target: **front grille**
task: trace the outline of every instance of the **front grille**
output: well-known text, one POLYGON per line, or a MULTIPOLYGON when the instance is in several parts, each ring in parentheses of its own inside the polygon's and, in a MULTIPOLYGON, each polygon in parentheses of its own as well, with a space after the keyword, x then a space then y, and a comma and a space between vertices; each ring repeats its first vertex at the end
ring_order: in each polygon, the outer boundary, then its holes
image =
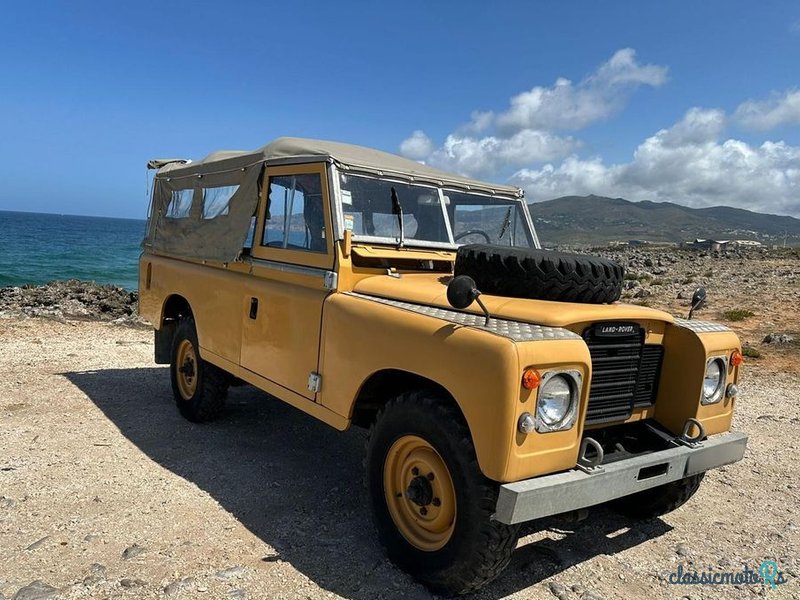
POLYGON ((626 420, 631 414, 634 406, 648 406, 655 401, 663 353, 663 346, 644 344, 644 330, 636 324, 626 323, 600 323, 589 327, 584 333, 584 338, 590 351, 592 362, 592 375, 587 412, 586 424, 594 424, 626 420))

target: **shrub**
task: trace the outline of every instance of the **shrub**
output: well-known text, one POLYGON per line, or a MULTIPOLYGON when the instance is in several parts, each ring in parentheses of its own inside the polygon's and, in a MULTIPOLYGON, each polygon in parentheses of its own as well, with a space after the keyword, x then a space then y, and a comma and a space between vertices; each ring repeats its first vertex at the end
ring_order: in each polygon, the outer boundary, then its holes
POLYGON ((742 321, 755 315, 752 311, 744 309, 732 309, 724 312, 723 317, 727 320, 735 322, 742 321))
POLYGON ((759 350, 750 346, 744 346, 742 349, 743 356, 750 358, 760 358, 761 354, 759 350))

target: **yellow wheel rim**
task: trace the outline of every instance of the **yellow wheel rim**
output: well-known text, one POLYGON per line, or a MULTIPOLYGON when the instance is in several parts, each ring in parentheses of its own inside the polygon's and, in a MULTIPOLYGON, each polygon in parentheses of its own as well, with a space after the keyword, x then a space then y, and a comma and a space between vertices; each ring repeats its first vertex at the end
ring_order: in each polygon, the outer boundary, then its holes
POLYGON ((456 499, 454 486, 448 468, 439 454, 428 442, 418 436, 406 435, 396 440, 387 453, 384 468, 384 490, 387 507, 396 527, 407 541, 420 550, 433 551, 440 549, 450 540, 455 526, 456 512, 456 499))
POLYGON ((178 387, 181 397, 185 400, 191 400, 195 393, 197 385, 197 362, 196 353, 192 343, 188 340, 182 340, 179 345, 177 352, 177 359, 176 378, 178 387))

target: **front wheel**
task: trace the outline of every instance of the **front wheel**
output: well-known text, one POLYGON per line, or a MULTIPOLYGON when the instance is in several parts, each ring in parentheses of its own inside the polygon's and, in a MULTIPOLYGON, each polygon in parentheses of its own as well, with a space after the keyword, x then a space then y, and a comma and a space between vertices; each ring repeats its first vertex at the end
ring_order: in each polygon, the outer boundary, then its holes
POLYGON ((173 394, 180 413, 188 420, 194 422, 204 422, 216 419, 222 412, 227 394, 230 378, 224 371, 200 358, 194 319, 190 316, 181 318, 177 328, 173 342, 170 371, 173 394))
POLYGON ((611 509, 632 519, 647 519, 657 517, 671 512, 684 504, 696 493, 706 473, 699 473, 680 480, 652 488, 614 500, 610 504, 611 509))
POLYGON ((505 525, 492 520, 497 498, 498 485, 484 477, 479 468, 469 431, 459 411, 445 400, 423 391, 405 393, 388 402, 378 415, 367 442, 366 479, 379 538, 392 561, 434 591, 448 595, 469 593, 478 589, 498 576, 509 562, 518 537, 518 527, 505 525))

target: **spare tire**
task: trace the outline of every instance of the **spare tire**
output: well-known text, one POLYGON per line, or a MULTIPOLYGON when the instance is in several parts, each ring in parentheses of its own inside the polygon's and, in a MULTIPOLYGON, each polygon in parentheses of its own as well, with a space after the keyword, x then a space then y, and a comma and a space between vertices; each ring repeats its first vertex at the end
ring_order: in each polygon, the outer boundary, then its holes
POLYGON ((568 302, 591 303, 597 304, 614 302, 620 297, 624 275, 623 266, 601 257, 536 249, 518 248, 479 244, 461 246, 457 252, 454 275, 468 275, 474 279, 479 290, 483 293, 491 295, 568 302))

